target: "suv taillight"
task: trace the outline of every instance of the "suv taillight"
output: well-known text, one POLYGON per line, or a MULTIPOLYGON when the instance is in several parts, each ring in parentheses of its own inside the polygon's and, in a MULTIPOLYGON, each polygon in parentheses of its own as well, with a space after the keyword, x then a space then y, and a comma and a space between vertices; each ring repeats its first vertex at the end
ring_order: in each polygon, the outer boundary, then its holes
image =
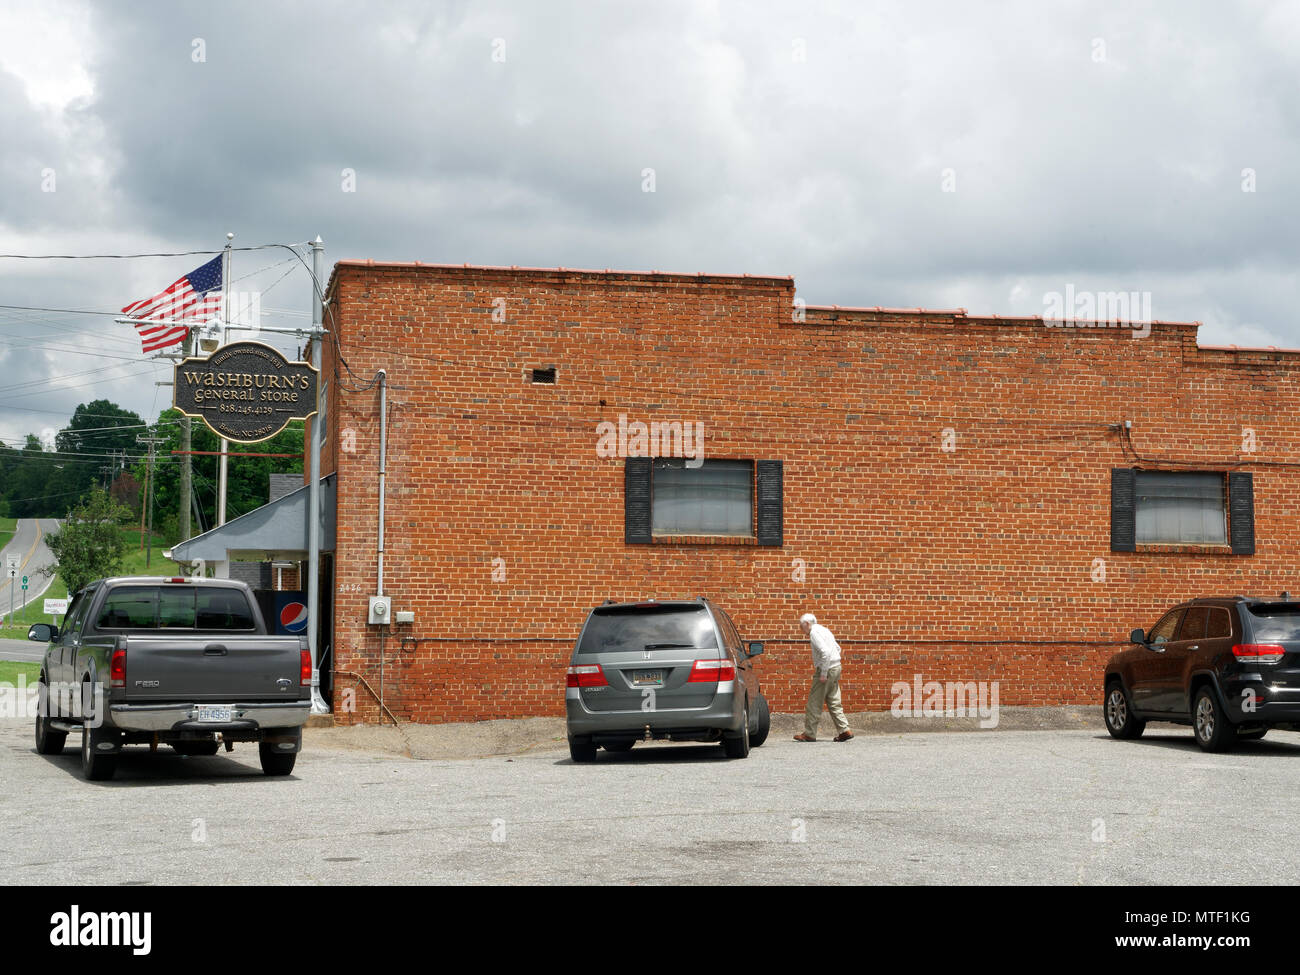
POLYGON ((734 664, 729 660, 696 660, 692 668, 688 682, 720 682, 731 681, 735 679, 734 664))
POLYGON ((1276 664, 1280 662, 1285 654, 1285 650, 1282 646, 1273 644, 1240 644, 1232 646, 1234 657, 1243 661, 1264 664, 1276 664))
POLYGON ((110 663, 110 687, 125 687, 126 653, 125 648, 118 648, 113 651, 110 663))
POLYGON ((566 687, 582 687, 607 686, 608 683, 599 664, 590 665, 576 665, 568 667, 566 679, 566 687))
POLYGON ((312 670, 311 654, 309 650, 300 650, 300 684, 307 687, 311 686, 312 670))

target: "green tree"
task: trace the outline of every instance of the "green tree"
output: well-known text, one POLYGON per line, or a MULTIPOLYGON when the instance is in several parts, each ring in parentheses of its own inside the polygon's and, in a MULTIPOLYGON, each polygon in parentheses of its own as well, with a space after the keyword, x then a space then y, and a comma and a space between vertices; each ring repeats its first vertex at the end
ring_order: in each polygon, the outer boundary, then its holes
POLYGON ((77 407, 68 425, 55 436, 55 448, 63 457, 64 466, 59 477, 60 491, 79 495, 92 485, 110 483, 117 473, 124 457, 138 455, 142 449, 135 438, 144 432, 143 422, 138 414, 120 407, 110 401, 101 399, 77 407))
POLYGON ((94 579, 115 575, 119 570, 126 552, 126 543, 120 530, 120 524, 130 517, 130 511, 115 502, 103 489, 92 487, 86 500, 74 509, 58 531, 46 536, 46 543, 57 559, 57 566, 44 571, 50 576, 57 570, 66 584, 69 593, 74 593, 94 579))
MULTIPOLYGON (((228 464, 228 518, 232 519, 268 503, 269 475, 273 473, 301 473, 304 438, 304 423, 294 420, 276 437, 261 443, 246 445, 231 443, 231 452, 293 455, 286 457, 230 457, 228 464)), ((163 412, 152 429, 153 434, 165 440, 158 446, 152 487, 155 526, 166 531, 176 523, 179 507, 180 457, 170 452, 180 448, 180 411, 170 409, 163 412)), ((218 456, 193 456, 193 489, 201 517, 192 523, 195 535, 216 526, 216 500, 218 477, 218 456)), ((221 448, 219 438, 198 418, 192 421, 192 451, 214 454, 221 448)), ((140 461, 134 469, 135 478, 144 486, 148 462, 140 461)))

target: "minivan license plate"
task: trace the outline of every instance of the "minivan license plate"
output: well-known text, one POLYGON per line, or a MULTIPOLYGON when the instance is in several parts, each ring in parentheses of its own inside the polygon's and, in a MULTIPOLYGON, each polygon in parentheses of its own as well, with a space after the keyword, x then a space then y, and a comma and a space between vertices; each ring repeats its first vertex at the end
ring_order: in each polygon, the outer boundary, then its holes
POLYGON ((641 671, 635 672, 633 681, 634 685, 640 686, 647 685, 658 685, 662 684, 662 671, 641 671))
POLYGON ((195 720, 202 723, 226 723, 232 721, 232 709, 229 707, 203 707, 195 709, 195 720))

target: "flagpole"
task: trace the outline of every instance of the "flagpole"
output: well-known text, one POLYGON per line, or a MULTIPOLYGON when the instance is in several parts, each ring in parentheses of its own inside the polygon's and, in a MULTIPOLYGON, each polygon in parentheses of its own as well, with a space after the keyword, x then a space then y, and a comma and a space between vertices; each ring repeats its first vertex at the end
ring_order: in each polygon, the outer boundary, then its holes
MULTIPOLYGON (((229 441, 223 437, 220 442, 220 451, 218 477, 217 526, 223 526, 226 521, 229 441)), ((233 233, 226 233, 227 241, 223 254, 222 297, 222 346, 228 341, 230 267, 233 233)))

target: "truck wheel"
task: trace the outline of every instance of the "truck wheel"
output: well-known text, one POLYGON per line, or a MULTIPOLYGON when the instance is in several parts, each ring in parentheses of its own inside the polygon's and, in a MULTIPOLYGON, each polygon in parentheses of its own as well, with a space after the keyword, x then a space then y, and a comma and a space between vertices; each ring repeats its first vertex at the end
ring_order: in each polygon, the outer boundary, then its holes
POLYGON ((1235 729, 1228 720, 1211 686, 1207 684, 1202 686, 1197 692, 1193 709, 1193 720, 1194 734, 1197 744, 1206 752, 1219 752, 1229 750, 1235 742, 1236 735, 1235 729))
POLYGON ((63 753, 68 733, 52 730, 49 726, 49 690, 43 678, 38 685, 38 707, 35 722, 35 738, 37 753, 44 755, 55 755, 63 753))
POLYGON ((107 752, 99 750, 99 745, 113 741, 116 733, 106 733, 103 727, 91 728, 88 723, 90 719, 88 715, 83 720, 81 752, 81 757, 83 774, 88 781, 107 781, 115 775, 118 755, 114 752, 107 752))
POLYGON ((735 737, 723 737, 723 743, 724 753, 728 758, 735 759, 747 758, 751 747, 751 741, 749 727, 749 711, 748 704, 746 704, 741 727, 741 733, 735 737))
POLYGON ((278 752, 274 744, 259 743, 259 755, 261 766, 265 774, 269 776, 280 776, 289 775, 293 770, 297 756, 297 752, 278 752))
POLYGON ((757 699, 755 708, 757 729, 751 736, 750 747, 761 747, 767 739, 770 729, 771 717, 768 703, 765 697, 760 693, 757 699))
POLYGON ((1141 736, 1145 728, 1145 722, 1134 715, 1131 704, 1120 680, 1113 680, 1106 688, 1104 706, 1104 712, 1106 727, 1111 736, 1118 739, 1134 739, 1141 736))

